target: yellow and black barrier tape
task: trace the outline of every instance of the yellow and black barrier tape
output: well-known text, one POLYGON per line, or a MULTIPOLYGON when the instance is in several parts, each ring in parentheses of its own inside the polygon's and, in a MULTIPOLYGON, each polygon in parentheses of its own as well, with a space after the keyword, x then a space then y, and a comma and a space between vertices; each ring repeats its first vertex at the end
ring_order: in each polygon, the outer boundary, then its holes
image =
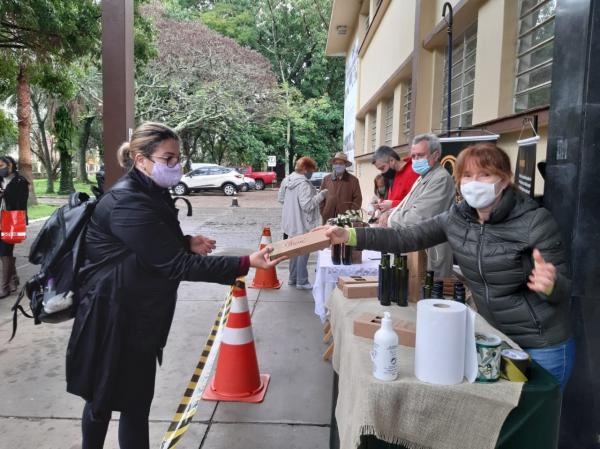
POLYGON ((233 295, 233 286, 220 308, 200 357, 199 361, 190 380, 174 416, 168 428, 163 437, 161 445, 161 449, 170 449, 175 448, 189 427, 193 417, 197 410, 203 392, 208 382, 211 371, 219 348, 223 330, 227 320, 231 306, 233 295))

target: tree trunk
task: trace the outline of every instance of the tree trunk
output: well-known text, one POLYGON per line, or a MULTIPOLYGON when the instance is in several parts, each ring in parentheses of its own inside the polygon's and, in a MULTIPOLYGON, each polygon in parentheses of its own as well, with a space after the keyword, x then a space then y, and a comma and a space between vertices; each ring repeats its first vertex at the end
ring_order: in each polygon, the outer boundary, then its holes
POLYGON ((31 124, 30 89, 25 71, 25 67, 22 64, 19 69, 19 73, 17 77, 17 112, 19 136, 18 137, 19 159, 19 168, 21 175, 25 177, 29 183, 29 204, 34 205, 38 204, 33 183, 32 169, 31 146, 30 138, 31 124))
POLYGON ((38 100, 36 100, 34 95, 31 99, 32 108, 35 114, 39 130, 39 139, 37 139, 39 151, 38 156, 46 171, 47 177, 47 181, 46 194, 54 194, 54 182, 55 178, 51 153, 48 145, 45 126, 47 115, 43 118, 40 113, 39 104, 38 100))
POLYGON ((86 183, 90 183, 87 175, 87 149, 91 132, 91 128, 95 117, 91 116, 84 119, 82 134, 80 139, 79 152, 79 181, 86 183))
POLYGON ((58 194, 64 195, 69 194, 75 191, 73 182, 72 165, 72 157, 69 151, 60 151, 60 162, 61 170, 60 177, 58 194))

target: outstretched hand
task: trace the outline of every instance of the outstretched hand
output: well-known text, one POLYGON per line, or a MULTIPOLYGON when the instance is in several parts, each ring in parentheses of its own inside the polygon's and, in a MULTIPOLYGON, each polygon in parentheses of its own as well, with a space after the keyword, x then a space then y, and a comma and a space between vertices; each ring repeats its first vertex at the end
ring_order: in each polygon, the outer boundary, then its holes
POLYGON ((346 243, 349 238, 349 233, 347 229, 341 227, 328 225, 324 225, 313 229, 311 232, 319 231, 321 230, 325 230, 325 236, 329 238, 332 244, 337 244, 346 243))
POLYGON ((193 253, 205 256, 212 252, 216 247, 216 241, 201 235, 197 235, 190 238, 190 249, 193 253))
POLYGON ((543 293, 547 295, 551 295, 556 279, 556 269, 554 265, 545 261, 538 249, 533 249, 534 268, 529 277, 528 287, 533 291, 543 293))
POLYGON ((250 266, 254 268, 269 269, 275 266, 287 258, 286 256, 280 257, 276 259, 272 260, 269 259, 269 254, 273 251, 273 247, 269 245, 263 248, 263 249, 251 254, 250 256, 250 266))

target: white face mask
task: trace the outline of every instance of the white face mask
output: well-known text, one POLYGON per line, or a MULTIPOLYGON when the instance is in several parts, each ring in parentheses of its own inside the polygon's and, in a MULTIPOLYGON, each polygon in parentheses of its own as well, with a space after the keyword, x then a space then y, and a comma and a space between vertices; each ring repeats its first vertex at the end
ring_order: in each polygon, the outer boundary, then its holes
POLYGON ((460 190, 463 197, 470 206, 476 209, 481 209, 489 206, 493 203, 497 196, 495 187, 500 181, 492 184, 478 181, 471 181, 461 185, 460 190))

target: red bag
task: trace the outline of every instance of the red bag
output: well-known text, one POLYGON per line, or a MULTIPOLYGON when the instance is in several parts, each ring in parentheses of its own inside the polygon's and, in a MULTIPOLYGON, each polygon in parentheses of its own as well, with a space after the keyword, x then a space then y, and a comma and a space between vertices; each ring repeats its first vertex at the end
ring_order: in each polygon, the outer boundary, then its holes
POLYGON ((22 210, 14 211, 1 210, 0 239, 7 244, 17 244, 23 242, 26 238, 26 211, 22 210))

